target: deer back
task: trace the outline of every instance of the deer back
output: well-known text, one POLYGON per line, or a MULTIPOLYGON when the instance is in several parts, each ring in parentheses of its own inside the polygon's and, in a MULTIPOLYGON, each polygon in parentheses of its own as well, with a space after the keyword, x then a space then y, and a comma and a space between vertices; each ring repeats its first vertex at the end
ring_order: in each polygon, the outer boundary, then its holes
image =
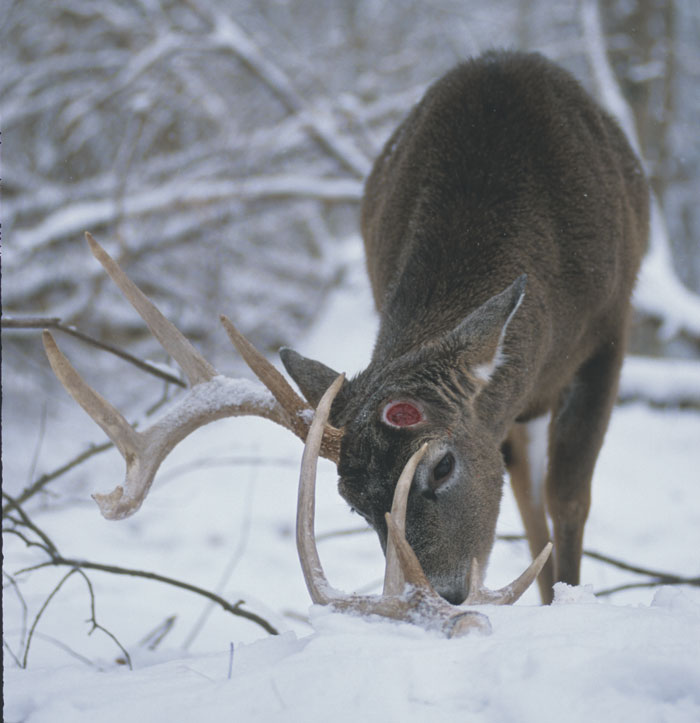
POLYGON ((492 53, 459 66, 435 83, 386 144, 367 182, 362 207, 362 226, 369 276, 382 323, 374 355, 378 360, 419 345, 448 330, 522 274, 527 273, 527 293, 518 318, 538 326, 538 348, 546 354, 548 364, 560 365, 556 357, 572 351, 572 329, 595 327, 594 318, 616 324, 627 312, 627 304, 646 241, 648 190, 640 165, 616 122, 600 109, 570 74, 536 54, 492 53))

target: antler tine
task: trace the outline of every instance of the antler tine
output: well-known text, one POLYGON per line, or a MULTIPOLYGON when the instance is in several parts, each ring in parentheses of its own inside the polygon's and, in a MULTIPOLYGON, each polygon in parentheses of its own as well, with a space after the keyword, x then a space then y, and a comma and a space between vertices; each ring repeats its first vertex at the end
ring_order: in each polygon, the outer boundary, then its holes
POLYGON ((150 330, 167 352, 173 357, 185 374, 191 386, 211 379, 218 374, 216 369, 201 356, 181 332, 166 318, 128 277, 119 266, 94 238, 90 233, 86 231, 85 236, 93 254, 148 326, 150 330))
MULTIPOLYGON (((400 587, 390 592, 383 592, 384 596, 399 595, 403 593, 407 583, 415 587, 424 589, 431 595, 438 597, 427 578, 415 553, 405 537, 405 532, 398 524, 389 512, 384 514, 387 523, 388 537, 394 550, 394 554, 396 558, 396 566, 401 569, 400 587)), ((387 569, 389 564, 387 556, 387 569)))
MULTIPOLYGON (((240 355, 262 383, 270 390, 277 400, 295 421, 302 421, 301 415, 311 408, 294 390, 284 377, 238 330, 230 319, 226 315, 221 315, 220 320, 233 344, 240 355)), ((308 422, 304 426, 304 432, 308 429, 308 422)))
POLYGON ((124 457, 134 456, 140 448, 139 436, 119 411, 85 382, 61 351, 49 331, 43 330, 42 337, 44 347, 51 366, 56 376, 73 398, 93 419, 103 430, 124 457))
MULTIPOLYGON (((263 384, 269 389, 277 401, 288 414, 292 431, 302 440, 306 440, 309 428, 308 418, 313 410, 294 390, 281 373, 270 363, 268 359, 255 348, 238 330, 228 317, 221 315, 220 320, 236 349, 249 367, 263 384)), ((340 442, 344 432, 326 423, 320 451, 321 456, 338 463, 340 452, 340 442)))
MULTIPOLYGON (((396 486, 392 504, 391 513, 386 515, 387 520, 391 517, 399 535, 405 540, 405 521, 408 496, 415 471, 417 466, 427 450, 427 443, 425 443, 412 455, 404 467, 396 486)), ((406 582, 405 572, 398 556, 394 536, 390 535, 387 540, 386 563, 383 591, 383 595, 398 595, 402 593, 406 582)), ((410 553, 415 557, 412 548, 410 553)))
POLYGON ((510 584, 498 590, 494 591, 484 587, 481 582, 481 575, 477 561, 473 559, 469 574, 469 593, 462 605, 489 604, 512 604, 518 600, 534 581, 546 563, 552 550, 552 543, 548 542, 543 549, 524 572, 510 584))
POLYGON ((306 442, 302 458, 298 496, 296 532, 297 549, 305 581, 313 602, 317 604, 327 605, 342 597, 342 593, 333 589, 328 582, 322 567, 316 546, 314 530, 316 467, 324 431, 332 403, 344 380, 342 373, 325 392, 318 405, 306 437, 306 442))

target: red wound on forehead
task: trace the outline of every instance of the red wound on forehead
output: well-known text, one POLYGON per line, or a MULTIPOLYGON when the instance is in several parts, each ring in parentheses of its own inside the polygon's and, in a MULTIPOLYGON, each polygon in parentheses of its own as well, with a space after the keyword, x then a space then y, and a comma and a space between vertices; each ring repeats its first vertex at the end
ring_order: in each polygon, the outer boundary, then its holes
POLYGON ((422 412, 414 405, 408 402, 389 402, 384 409, 383 418, 386 423, 392 426, 399 427, 408 427, 413 426, 421 422, 424 418, 422 412))

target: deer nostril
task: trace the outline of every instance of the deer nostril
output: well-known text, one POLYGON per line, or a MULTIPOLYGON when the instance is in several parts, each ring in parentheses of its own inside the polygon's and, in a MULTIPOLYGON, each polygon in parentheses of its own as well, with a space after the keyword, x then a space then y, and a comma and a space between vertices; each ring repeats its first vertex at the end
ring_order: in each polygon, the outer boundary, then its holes
POLYGON ((454 469, 455 461, 453 454, 451 452, 447 452, 434 467, 431 475, 430 484, 431 491, 437 490, 449 477, 454 469))

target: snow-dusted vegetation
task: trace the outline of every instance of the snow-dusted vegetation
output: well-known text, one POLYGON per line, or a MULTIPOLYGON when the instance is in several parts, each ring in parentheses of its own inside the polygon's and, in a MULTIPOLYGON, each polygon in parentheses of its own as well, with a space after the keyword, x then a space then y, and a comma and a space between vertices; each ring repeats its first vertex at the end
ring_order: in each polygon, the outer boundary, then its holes
MULTIPOLYGON (((3 616, 5 721, 209 720, 582 720, 696 721, 700 716, 700 558, 700 447, 700 251, 700 149, 697 140, 700 11, 693 0, 600 4, 588 0, 400 3, 293 0, 286 2, 20 1, 6 3, 0 28, 3 207, 3 520, 4 536, 3 616), (223 311, 270 356, 283 343, 350 373, 363 368, 371 353, 376 321, 364 272, 357 212, 364 177, 383 141, 430 81, 461 59, 495 46, 539 50, 571 70, 618 116, 645 158, 656 201, 651 243, 637 290, 633 351, 623 371, 620 399, 595 475, 581 588, 557 587, 554 605, 542 608, 533 589, 514 607, 486 608, 493 634, 449 641, 410 625, 357 619, 310 608, 293 541, 300 443, 289 432, 262 420, 223 420, 193 433, 167 458, 141 511, 124 522, 104 521, 89 495, 109 491, 123 480, 122 459, 53 378, 35 329, 9 328, 6 322, 67 325, 179 375, 87 250, 81 232, 91 230, 165 313, 224 374, 246 375, 217 319, 223 311)), ((347 591, 379 591, 384 561, 375 536, 338 496, 331 464, 320 467, 317 525, 321 555, 332 583, 347 591)), ((112 355, 56 331, 61 347, 93 386, 143 428, 182 390, 112 355)), ((529 556, 515 505, 507 490, 486 583, 497 588, 522 571, 529 556)))

